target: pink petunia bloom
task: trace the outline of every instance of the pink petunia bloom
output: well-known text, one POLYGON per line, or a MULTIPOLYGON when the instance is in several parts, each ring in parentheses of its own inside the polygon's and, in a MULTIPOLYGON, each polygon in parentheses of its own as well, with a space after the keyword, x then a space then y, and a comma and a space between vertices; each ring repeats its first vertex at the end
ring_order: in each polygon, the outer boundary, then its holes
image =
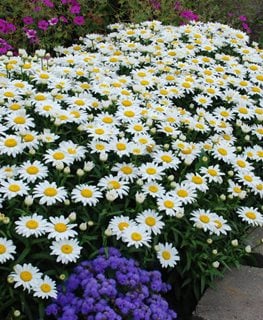
POLYGON ((85 23, 85 19, 84 16, 75 16, 73 20, 73 23, 77 25, 83 25, 85 23))
POLYGON ((70 7, 70 12, 73 14, 79 14, 80 12, 80 6, 78 5, 74 5, 70 7))
POLYGON ((30 25, 34 23, 34 21, 33 17, 29 16, 25 16, 27 17, 22 18, 23 23, 26 25, 30 25))
POLYGON ((50 19, 49 18, 48 22, 50 26, 56 25, 58 23, 59 19, 56 17, 54 17, 50 19))
POLYGON ((44 31, 46 31, 48 29, 49 25, 48 21, 47 21, 43 19, 44 20, 40 20, 38 23, 38 28, 44 31))

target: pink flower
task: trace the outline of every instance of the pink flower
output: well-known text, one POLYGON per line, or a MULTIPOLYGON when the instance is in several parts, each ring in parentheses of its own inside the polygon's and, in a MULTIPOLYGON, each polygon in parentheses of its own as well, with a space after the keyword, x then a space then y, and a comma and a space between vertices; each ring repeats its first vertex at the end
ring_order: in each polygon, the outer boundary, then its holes
POLYGON ((34 21, 33 17, 29 16, 25 16, 27 17, 22 18, 22 20, 25 25, 29 25, 34 23, 34 21))
POLYGON ((49 25, 48 21, 47 21, 43 19, 44 20, 40 20, 38 23, 38 28, 44 31, 46 31, 48 29, 49 25))
POLYGON ((75 16, 73 20, 74 24, 79 25, 83 25, 85 23, 85 19, 84 16, 75 16))
POLYGON ((80 12, 80 6, 78 5, 74 5, 70 7, 70 12, 73 14, 79 14, 80 12))
POLYGON ((243 22, 247 21, 247 17, 243 15, 241 15, 240 17, 239 15, 239 20, 243 22))
POLYGON ((56 17, 49 19, 48 22, 50 26, 56 25, 58 22, 59 21, 57 17, 56 17))
POLYGON ((46 6, 50 8, 54 8, 54 3, 52 1, 48 0, 42 0, 42 3, 46 6))

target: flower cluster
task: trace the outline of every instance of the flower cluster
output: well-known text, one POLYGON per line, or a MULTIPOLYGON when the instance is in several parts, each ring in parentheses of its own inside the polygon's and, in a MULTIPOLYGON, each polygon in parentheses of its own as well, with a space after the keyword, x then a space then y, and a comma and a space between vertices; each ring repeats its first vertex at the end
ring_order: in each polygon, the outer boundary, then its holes
MULTIPOLYGON (((41 49, 32 57, 22 50, 19 56, 2 56, 0 60, 0 157, 0 204, 5 218, 1 219, 0 260, 9 275, 15 265, 37 268, 44 273, 52 269, 66 271, 69 265, 105 244, 118 245, 127 253, 135 252, 142 255, 147 263, 153 265, 157 261, 165 268, 179 266, 184 270, 201 259, 200 266, 225 265, 236 257, 235 252, 244 252, 237 246, 231 246, 231 241, 237 239, 240 246, 246 229, 263 225, 260 201, 263 197, 262 166, 263 107, 262 102, 263 85, 262 52, 256 45, 248 46, 248 37, 245 33, 218 23, 194 23, 178 27, 166 26, 157 21, 136 24, 115 24, 110 26, 111 32, 107 35, 90 34, 84 38, 82 44, 56 48, 57 58, 52 58, 41 49), (202 256, 203 245, 208 251, 202 256), (196 253, 197 243, 202 248, 196 253), (187 246, 187 256, 183 253, 187 246)), ((24 287, 21 277, 14 281, 24 287)))
POLYGON ((49 319, 67 319, 76 320, 83 316, 88 319, 110 319, 114 320, 129 319, 165 319, 170 320, 176 318, 176 313, 170 309, 167 302, 161 297, 161 293, 167 292, 171 287, 163 283, 161 279, 161 274, 157 271, 146 271, 139 268, 137 263, 132 259, 127 259, 121 256, 120 252, 113 248, 107 248, 107 255, 102 248, 100 251, 100 255, 93 260, 83 262, 75 268, 73 273, 69 277, 65 284, 65 288, 60 286, 57 299, 46 308, 46 313, 49 319))

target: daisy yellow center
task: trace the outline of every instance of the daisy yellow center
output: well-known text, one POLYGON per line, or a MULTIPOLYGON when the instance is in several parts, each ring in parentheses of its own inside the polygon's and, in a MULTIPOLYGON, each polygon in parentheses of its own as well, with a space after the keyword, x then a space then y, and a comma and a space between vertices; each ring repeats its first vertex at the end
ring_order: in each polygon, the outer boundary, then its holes
POLYGON ((215 90, 211 88, 208 88, 207 91, 208 93, 213 94, 215 93, 215 90))
POLYGON ((121 168, 121 171, 125 174, 131 174, 132 172, 133 171, 131 167, 125 166, 121 168))
POLYGON ((99 135, 105 134, 103 133, 105 132, 104 129, 100 128, 96 128, 98 129, 95 129, 95 133, 99 135))
POLYGON ((129 100, 123 100, 122 103, 123 106, 128 107, 132 105, 132 102, 129 100))
POLYGON ((77 111, 71 111, 70 114, 72 114, 75 118, 79 118, 80 117, 80 113, 77 111))
POLYGON ((256 187, 257 190, 262 191, 263 189, 263 184, 259 183, 261 184, 257 184, 256 187))
POLYGON ((202 184, 203 183, 203 179, 199 176, 193 176, 192 178, 192 182, 196 184, 202 184))
POLYGON ((95 148, 98 150, 100 150, 100 151, 105 149, 105 146, 101 144, 96 144, 95 148))
POLYGON ((0 244, 0 254, 4 254, 6 251, 6 246, 5 246, 2 244, 0 244))
POLYGON ((141 241, 142 239, 142 235, 141 234, 137 232, 133 232, 131 235, 132 240, 135 241, 141 241))
POLYGON ((66 231, 67 229, 67 225, 64 223, 56 223, 54 226, 55 231, 60 232, 58 233, 62 233, 66 231))
POLYGON ((52 187, 49 187, 44 190, 44 195, 46 196, 53 197, 57 195, 57 191, 56 189, 52 187))
POLYGON ((263 81, 263 75, 257 75, 256 78, 257 80, 262 81, 263 81))
POLYGON ((123 143, 117 143, 116 146, 119 151, 127 150, 126 149, 126 145, 123 143))
POLYGON ((42 79, 49 79, 49 75, 47 74, 40 74, 39 78, 40 77, 42 79))
POLYGON ((42 292, 47 293, 51 291, 52 289, 50 285, 46 283, 43 283, 40 287, 40 288, 42 292))
POLYGON ((31 166, 29 166, 26 170, 27 173, 30 174, 37 174, 39 171, 38 167, 37 167, 33 165, 31 166))
POLYGON ((191 154, 192 153, 192 149, 190 148, 186 148, 180 151, 184 154, 191 154))
POLYGON ((28 282, 32 280, 33 277, 31 272, 27 271, 22 271, 20 274, 21 281, 22 279, 24 282, 28 282))
POLYGON ((256 214, 254 212, 250 211, 249 211, 245 213, 246 217, 252 220, 255 220, 256 218, 256 214))
POLYGON ((149 83, 149 81, 147 80, 141 80, 140 84, 141 83, 143 85, 148 85, 149 83))
POLYGON ((201 214, 199 218, 201 222, 205 223, 209 223, 210 222, 210 218, 206 215, 203 214, 202 216, 201 214))
POLYGON ((258 133, 262 135, 263 135, 263 128, 259 128, 255 131, 258 133))
POLYGON ((22 107, 17 103, 13 103, 12 106, 11 104, 9 108, 14 111, 17 110, 18 110, 22 107))
POLYGON ((113 121, 114 120, 110 117, 105 117, 102 119, 104 123, 112 123, 113 121))
POLYGON ((65 158, 65 156, 63 152, 58 152, 60 151, 56 152, 53 154, 53 158, 56 160, 61 160, 65 158))
POLYGON ((109 185, 114 189, 118 189, 122 186, 121 185, 118 181, 114 180, 112 181, 110 181, 109 185))
POLYGON ((169 260, 171 257, 171 255, 169 251, 165 250, 162 252, 162 258, 165 260, 169 260))
POLYGON ((145 138, 140 138, 139 141, 141 144, 145 144, 149 141, 145 138))
POLYGON ((135 131, 142 131, 143 128, 142 125, 134 125, 134 127, 133 127, 135 131))
POLYGON ((89 198, 93 196, 93 194, 92 190, 88 189, 82 189, 81 191, 81 195, 86 198, 89 198))
POLYGON ((130 117, 134 117, 135 115, 135 113, 133 111, 129 110, 130 111, 125 111, 124 114, 125 116, 130 117))
POLYGON ((187 82, 183 82, 182 86, 187 89, 190 88, 191 88, 191 83, 187 82))
POLYGON ((69 154, 73 155, 77 153, 77 152, 75 148, 68 148, 67 151, 69 154))
POLYGON ((147 174, 152 175, 156 174, 157 170, 154 168, 147 168, 146 171, 147 174))
POLYGON ((149 186, 149 191, 154 193, 157 192, 159 191, 157 190, 159 190, 157 186, 153 185, 151 186, 149 186))
POLYGON ((204 125, 201 123, 197 123, 195 127, 198 129, 204 129, 204 125))
POLYGON ((262 158, 263 156, 263 151, 257 151, 257 155, 262 158))
POLYGON ((26 223, 26 227, 29 229, 37 229, 39 225, 39 224, 36 220, 30 219, 32 220, 28 220, 26 223))
POLYGON ((119 230, 122 231, 128 227, 129 225, 129 223, 125 222, 120 222, 118 225, 119 230))
POLYGON ((214 221, 216 225, 217 230, 218 229, 222 228, 223 224, 222 225, 221 221, 217 220, 214 221))
POLYGON ((14 122, 17 124, 25 124, 26 121, 24 117, 20 116, 14 118, 14 122))
POLYGON ((174 207, 174 202, 170 200, 166 200, 164 201, 164 205, 166 208, 170 208, 169 209, 174 207))
POLYGON ((218 148, 219 155, 220 153, 222 156, 226 156, 228 153, 226 149, 222 148, 218 148))
POLYGON ((188 196, 188 192, 186 190, 182 189, 181 189, 177 191, 177 195, 180 197, 184 198, 188 196))
POLYGON ((242 168, 245 168, 246 166, 246 162, 242 160, 237 160, 237 165, 242 168))
POLYGON ((147 225, 152 227, 153 226, 156 224, 156 219, 153 217, 150 216, 146 218, 145 221, 145 222, 147 225))
POLYGON ((82 100, 80 99, 76 99, 78 100, 75 100, 75 104, 79 106, 84 106, 85 104, 86 103, 82 100))
POLYGON ((229 116, 229 112, 227 111, 222 111, 220 114, 224 117, 228 117, 229 116))
POLYGON ((218 175, 216 170, 214 169, 208 169, 207 171, 209 175, 213 176, 217 176, 218 175))
POLYGON ((31 134, 27 134, 23 136, 23 140, 26 142, 30 142, 34 140, 34 136, 31 134))
POLYGON ((247 182, 252 182, 253 180, 253 178, 249 175, 244 175, 244 180, 249 181, 247 182))
POLYGON ((61 246, 61 249, 62 253, 67 254, 71 254, 73 252, 73 248, 72 246, 68 244, 65 244, 61 246))
POLYGON ((13 138, 8 138, 10 139, 6 139, 4 145, 7 147, 15 147, 17 145, 17 141, 13 138))
POLYGON ((9 98, 13 98, 15 96, 13 92, 8 91, 4 93, 4 96, 9 98))
POLYGON ((43 110, 45 111, 49 111, 52 110, 52 106, 48 105, 44 105, 46 106, 43 106, 43 110))
POLYGON ((168 126, 165 126, 164 128, 165 132, 171 133, 172 131, 173 133, 173 128, 168 126))
POLYGON ((35 96, 35 100, 40 101, 42 101, 46 99, 46 97, 44 95, 40 94, 39 94, 35 96))
POLYGON ((15 184, 10 184, 12 185, 9 185, 8 189, 10 190, 8 191, 14 192, 18 192, 22 189, 21 188, 19 185, 15 184))
POLYGON ((234 192, 236 193, 240 193, 241 192, 241 188, 237 186, 236 185, 233 189, 234 192))
POLYGON ((248 109, 245 107, 241 107, 238 109, 241 114, 247 114, 248 113, 248 109))

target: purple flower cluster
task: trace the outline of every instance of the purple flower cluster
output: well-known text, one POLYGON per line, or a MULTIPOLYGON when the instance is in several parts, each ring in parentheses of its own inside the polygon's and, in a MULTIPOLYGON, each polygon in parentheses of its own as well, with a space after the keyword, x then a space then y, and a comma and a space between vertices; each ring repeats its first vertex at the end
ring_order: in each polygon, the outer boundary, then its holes
POLYGON ((16 29, 15 25, 3 19, 0 19, 0 33, 7 34, 12 33, 12 32, 16 31, 16 29))
POLYGON ((155 320, 162 319, 169 320, 176 319, 176 313, 170 309, 167 302, 160 294, 168 291, 170 286, 162 282, 160 272, 156 271, 148 271, 140 269, 136 261, 122 257, 119 251, 113 248, 108 248, 107 256, 104 249, 102 248, 98 257, 93 260, 83 262, 75 268, 73 272, 65 283, 65 288, 62 287, 58 288, 58 296, 56 300, 46 308, 46 314, 49 319, 66 320, 76 320, 81 318, 89 320, 119 320, 123 319, 148 320, 155 320))
POLYGON ((197 21, 199 20, 199 16, 192 11, 190 10, 182 10, 184 11, 180 12, 180 17, 181 17, 187 20, 188 21, 197 21))
POLYGON ((4 40, 5 39, 0 38, 0 55, 5 54, 9 51, 11 51, 13 48, 9 43, 4 40))

